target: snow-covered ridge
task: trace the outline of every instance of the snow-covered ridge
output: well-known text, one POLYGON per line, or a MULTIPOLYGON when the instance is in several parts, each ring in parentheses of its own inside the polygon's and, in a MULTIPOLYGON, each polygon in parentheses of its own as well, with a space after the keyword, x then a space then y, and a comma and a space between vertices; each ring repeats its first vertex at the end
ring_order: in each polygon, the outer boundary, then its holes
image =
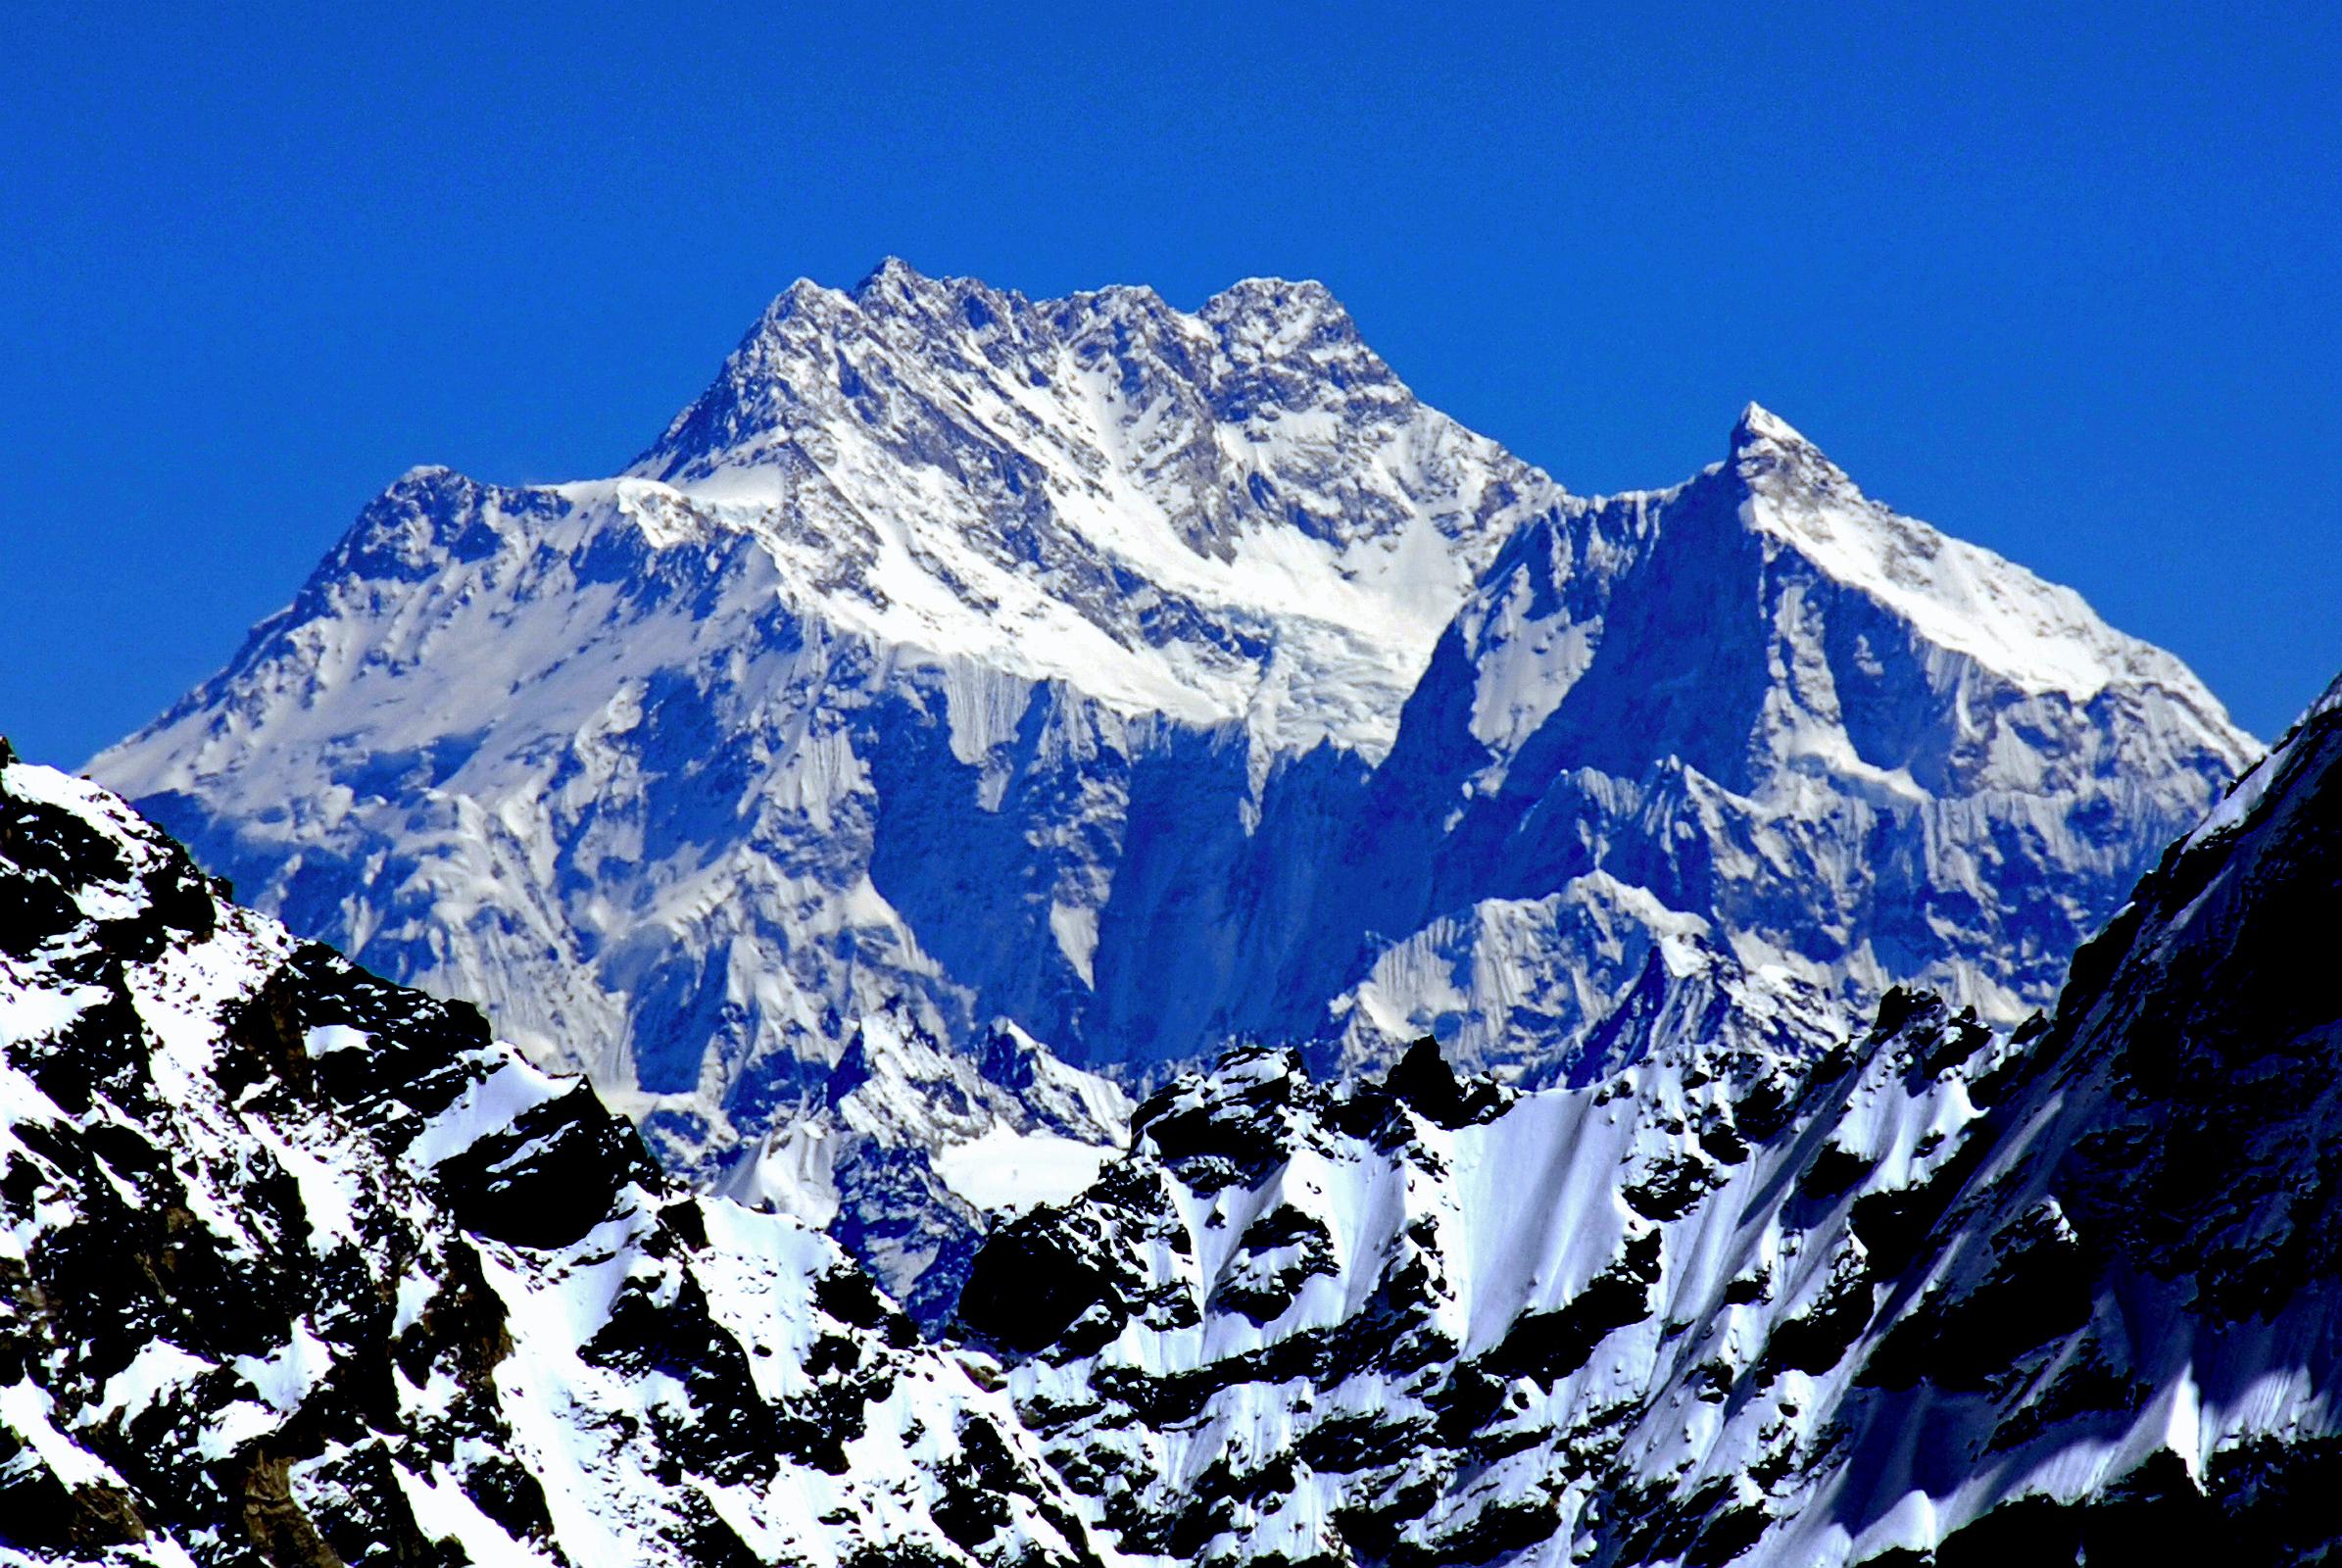
POLYGON ((972 1054, 951 1051, 922 1028, 901 1004, 863 1017, 815 1105, 799 1110, 738 1155, 714 1186, 728 1199, 823 1228, 887 1280, 907 1282, 905 1306, 924 1323, 940 1322, 956 1299, 968 1262, 992 1219, 1075 1196, 1125 1146, 1132 1102, 1113 1082, 1068 1067, 1011 1022, 997 1019, 972 1054))
POLYGON ((2008 1022, 2053 996, 2066 956, 2120 902, 2130 881, 2258 750, 2171 656, 2112 629, 2072 592, 1876 503, 1785 421, 1752 404, 1734 429, 1726 461, 1672 489, 1572 503, 1508 540, 1435 655, 1376 786, 1369 823, 1433 823, 1382 858, 1431 867, 1408 878, 1373 865, 1336 897, 1371 931, 1414 931, 1336 1003, 1342 1055, 1384 1060, 1397 1042, 1436 1028, 1475 1060, 1576 1060, 1603 1019, 1586 987, 1617 999, 1641 979, 1647 955, 1694 927, 1739 970, 1862 1010, 1894 983, 1925 983, 2008 1022), (1449 974, 1388 975, 1392 960, 1430 947, 1449 974), (1646 918, 1622 919, 1638 897, 1656 906, 1646 918))
POLYGON ((1097 1563, 1078 1503, 1039 1459, 981 1359, 934 1350, 831 1242, 797 1223, 668 1188, 629 1129, 578 1082, 548 1077, 489 1036, 475 1011, 393 988, 223 899, 180 850, 96 785, 11 761, 0 742, 0 1560, 12 1564, 485 1563, 1097 1563))
POLYGON ((2056 691, 2080 704, 2117 683, 2159 683, 2186 693, 2201 689, 2193 674, 2173 656, 2110 628, 2073 589, 2050 583, 1987 549, 1956 539, 1871 500, 1810 441, 1770 411, 1751 403, 1733 431, 1731 463, 1748 482, 1742 516, 1747 525, 1780 538, 1836 580, 1878 598, 1939 649, 1975 660, 2027 692, 2056 691))
POLYGON ((1322 736, 1370 753, 1387 749, 1397 706, 1476 571, 1514 523, 1562 499, 1558 486, 1414 400, 1321 284, 1247 279, 1187 316, 1145 288, 1115 288, 1039 303, 966 278, 928 278, 891 260, 849 293, 802 280, 776 299, 702 396, 631 469, 760 538, 793 583, 810 579, 823 607, 885 643, 1071 684, 1121 709, 1202 722, 1237 720, 1298 749, 1322 736))
POLYGON ((2265 785, 2208 835, 2178 841, 2109 931, 2077 956, 2056 1016, 1998 1030, 1923 993, 1890 992, 1873 1029, 1816 1059, 1683 1039, 1591 1084, 1525 1093, 1455 1076, 1427 1040, 1383 1081, 1331 1092, 1288 1053, 1244 1052, 1142 1105, 1133 1150, 1076 1202, 1015 1221, 977 1257, 960 1315, 1009 1357, 1017 1406, 1126 1550, 1166 1562, 1783 1564, 2187 1561, 2206 1551, 2269 1565, 2328 1561, 2338 1534, 2324 1498, 2342 1471, 2342 1294, 2331 1265, 2342 1243, 2342 1010, 2304 941, 2342 883, 2342 719, 2321 704, 2271 757, 2265 785))

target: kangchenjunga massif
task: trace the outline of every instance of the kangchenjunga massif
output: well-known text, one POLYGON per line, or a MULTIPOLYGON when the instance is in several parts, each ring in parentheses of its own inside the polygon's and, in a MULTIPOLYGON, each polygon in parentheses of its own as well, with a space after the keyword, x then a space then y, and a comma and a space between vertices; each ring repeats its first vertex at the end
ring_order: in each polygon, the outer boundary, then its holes
POLYGON ((0 1564, 647 1564, 1798 1565, 2328 1559, 2341 1465, 2342 1019, 2317 953, 2342 875, 2342 682, 2265 757, 2176 659, 2108 628, 2072 593, 1874 502, 1789 424, 1751 405, 1715 465, 1671 489, 1585 499, 1415 400, 1321 286, 1250 280, 1185 314, 1139 288, 1040 301, 889 263, 851 292, 793 286, 660 440, 617 479, 512 488, 418 469, 392 486, 223 672, 75 779, 0 755, 0 1564))
POLYGON ((2342 868, 2342 681, 2162 859, 2073 965, 2055 1013, 2003 1029, 1926 992, 1890 990, 1868 1030, 1819 1055, 1721 1038, 1671 1041, 1583 1086, 1460 1077, 1427 1039, 1378 1076, 1326 1085, 1294 1050, 1244 1049, 1163 1087, 1134 1112, 1132 1146, 1067 1202, 1035 1206, 993 1230, 941 1341, 931 1343, 835 1245, 794 1218, 677 1189, 583 1081, 553 1079, 491 1035, 476 1010, 389 985, 225 898, 180 848, 96 785, 0 759, 0 1562, 244 1565, 377 1563, 1459 1565, 1497 1562, 1801 1565, 2330 1560, 2342 1451, 2335 1347, 2342 1344, 2342 1012, 2317 957, 2342 868))
POLYGON ((1709 468, 1667 490, 1586 499, 1417 400, 1321 285, 1251 279, 1184 314, 1142 287, 1042 301, 888 263, 849 293, 800 282, 771 304, 701 397, 617 478, 514 488, 418 468, 388 489, 224 670, 90 767, 289 927, 400 981, 474 1002, 538 1063, 587 1072, 673 1172, 826 1224, 931 1326, 950 1310, 986 1210, 1070 1195, 1118 1143, 1126 1099, 1236 1044, 1294 1045, 1322 1075, 1377 1070, 1420 1035, 1521 1083, 1589 1083, 1674 1041, 1825 1052, 1895 985, 1925 985, 2001 1024, 2052 1000, 2068 957, 2256 750, 2176 659, 2109 628, 2073 593, 1876 503, 1786 422, 1751 405, 1709 468))

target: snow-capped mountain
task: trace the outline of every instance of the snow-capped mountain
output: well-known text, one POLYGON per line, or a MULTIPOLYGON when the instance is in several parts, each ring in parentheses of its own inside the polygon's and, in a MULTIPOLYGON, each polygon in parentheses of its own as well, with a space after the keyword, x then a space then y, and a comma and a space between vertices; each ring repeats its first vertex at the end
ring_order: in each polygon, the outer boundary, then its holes
MULTIPOLYGON (((1925 981, 2007 1021, 2051 996, 2062 961, 2253 749, 2178 662, 2103 625, 2073 594, 1873 503, 1785 424, 1752 408, 1719 466, 1671 490, 1588 502, 1415 399, 1319 285, 1246 281, 1186 315, 1140 288, 1039 301, 890 263, 849 294, 800 282, 767 310, 706 393, 619 478, 504 488, 426 468, 397 482, 222 672, 92 765, 265 908, 401 981, 474 1000, 542 1064, 585 1068, 675 1169, 828 1201, 791 1129, 827 1106, 833 1070, 871 1018, 972 1061, 1003 1021, 1070 1063, 1141 1086, 1240 1039, 1306 1042, 1319 1064, 1373 1065, 1434 1031, 1465 1061, 1584 1079, 1700 1021, 1774 1047, 1820 1051, 1892 982, 1925 981)), ((910 1150, 1069 1130, 977 1091, 984 1118, 917 1114, 885 1146, 910 1150)), ((915 1177, 947 1230, 975 1216, 933 1163, 915 1177)), ((915 1300, 914 1251, 872 1257, 915 1300)))
POLYGON ((1553 1562, 1778 1565, 2328 1561, 2342 1539, 2330 1499, 2342 1478, 2342 1006, 2317 960, 2342 879, 2342 681, 2146 880, 2108 930, 2077 956, 2055 1016, 2001 1030, 1924 992, 1891 991, 1867 1036, 1812 1062, 1729 1044, 1679 1040, 1592 1085, 1526 1091, 1454 1075, 1427 1041, 1380 1082, 1329 1090, 1290 1052, 1250 1051, 1172 1085, 1139 1110, 1135 1148, 1076 1202, 1016 1220, 980 1253, 959 1309, 966 1325, 1010 1355, 1017 1407, 1126 1550, 1166 1561, 1237 1564, 1553 1562))
MULTIPOLYGON (((2256 752, 2177 659, 2110 629, 2072 592, 1871 501, 1809 442, 1776 416, 1751 406, 1732 433, 1728 461, 1673 490, 1558 509, 1510 539, 1456 617, 1407 708, 1395 751, 1378 771, 1327 901, 1370 931, 1408 932, 1337 1005, 1346 1054, 1387 1060, 1392 1043, 1438 1029, 1462 1060, 1577 1065, 1621 996, 1695 988, 1733 996, 1736 1018, 1873 1004, 1891 984, 1918 982, 2007 1022, 2053 998, 2066 962, 2161 849, 2256 752)), ((1792 1015, 1773 1027, 1817 1038, 1792 1015)))
POLYGON ((491 1037, 476 1011, 393 987, 224 899, 180 849, 93 784, 9 760, 0 742, 0 1563, 200 1564, 1098 1564, 1078 1501, 1039 1458, 981 1357, 934 1349, 831 1241, 794 1221, 668 1187, 628 1126, 578 1081, 550 1078, 491 1037))

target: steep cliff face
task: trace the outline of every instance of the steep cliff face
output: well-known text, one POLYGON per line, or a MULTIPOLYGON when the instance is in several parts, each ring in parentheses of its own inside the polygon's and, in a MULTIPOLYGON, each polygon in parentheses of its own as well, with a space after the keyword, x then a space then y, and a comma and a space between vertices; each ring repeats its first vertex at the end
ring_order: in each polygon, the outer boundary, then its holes
POLYGON ((578 1081, 549 1077, 491 1037, 477 1012, 389 985, 227 901, 178 848, 95 785, 8 760, 0 746, 0 1560, 172 1564, 1095 1562, 1076 1501, 1039 1459, 981 1361, 933 1350, 834 1244, 798 1224, 667 1187, 629 1127, 578 1081))
POLYGON ((970 1055, 925 1034, 901 1006, 863 1018, 816 1104, 798 1111, 734 1163, 716 1190, 750 1206, 790 1214, 823 1228, 884 1278, 908 1282, 904 1307, 931 1327, 948 1317, 989 1219, 1076 1195, 1126 1143, 1131 1102, 1113 1083, 1068 1068, 1010 1023, 999 1021, 970 1055))
MULTIPOLYGON (((884 1017, 968 1062, 1004 1022, 1067 1063, 1140 1088, 1243 1039, 1304 1041, 1320 1067, 1385 1064, 1418 1033, 1533 1080, 1587 1077, 1695 1026, 1772 1050, 1822 1051, 1891 983, 1927 982, 2005 1022, 2049 998, 2064 958, 2251 752, 2178 662, 2108 628, 2070 593, 1870 502, 1794 430, 1752 409, 1720 466, 1672 490, 1588 502, 1417 401, 1319 286, 1246 281, 1189 316, 1137 288, 1039 301, 889 264, 849 294, 800 283, 764 314, 708 390, 625 475, 522 489, 420 469, 392 486, 224 671, 91 766, 293 928, 404 982, 477 1001, 542 1065, 586 1069, 676 1171, 731 1177, 825 1106, 833 1072, 868 1020, 884 1017)), ((969 1088, 992 1119, 951 1124, 960 1144, 1044 1130, 1044 1109, 969 1088)), ((902 1250, 867 1254, 920 1301, 942 1287, 902 1250)), ((939 1228, 972 1228, 976 1211, 921 1173, 939 1228)), ((890 1147, 907 1147, 953 1118, 920 1114, 890 1147)))
POLYGON ((1016 1360, 1009 1385, 1026 1419, 1130 1551, 1202 1562, 1929 1563, 2190 1560, 2197 1552, 2269 1563, 2324 1561, 2339 1537, 2322 1499, 2342 1477, 2335 1346, 2342 1343, 2342 1120, 2334 1085, 2342 1007, 2315 958, 2342 875, 2342 698, 2329 697, 2147 877, 2110 930, 2077 957, 2056 1015, 2005 1030, 1923 993, 1893 991, 1867 1035, 1813 1061, 1732 1044, 1675 1043, 1594 1085, 1523 1092, 1453 1074, 1427 1043, 1379 1083, 1329 1091, 1289 1054, 1250 1052, 1175 1084, 1139 1110, 1134 1151, 1076 1202, 1022 1217, 980 1253, 960 1309, 966 1327, 1016 1360))
POLYGON ((1606 1014, 1648 966, 1732 992, 1744 1020, 1787 989, 1867 1007, 1892 984, 1922 984, 2005 1022, 2053 998, 2071 953, 2253 753, 2176 659, 2112 631, 2073 593, 1871 501, 1806 439, 1754 406, 1735 428, 1727 462, 1673 491, 1566 510, 1522 530, 1488 570, 1435 654, 1363 814, 1379 852, 1339 857, 1350 873, 1337 902, 1379 931, 1411 931, 1339 1005, 1348 1054, 1372 1060, 1436 1025, 1462 1060, 1586 1067, 1606 1014))

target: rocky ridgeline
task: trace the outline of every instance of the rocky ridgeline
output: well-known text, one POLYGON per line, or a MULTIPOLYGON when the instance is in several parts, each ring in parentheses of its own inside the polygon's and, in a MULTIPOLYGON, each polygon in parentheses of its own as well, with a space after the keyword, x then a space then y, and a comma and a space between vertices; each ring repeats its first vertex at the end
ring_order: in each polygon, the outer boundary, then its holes
MULTIPOLYGON (((1978 1565, 2164 1560, 2323 1561, 2342 1466, 2333 1347, 2342 1341, 2342 1020, 2315 948, 2342 875, 2342 683, 2156 867, 2074 967, 2055 1014, 2008 1028, 1919 991, 1891 991, 1867 1031, 1818 1054, 1734 1036, 1666 1040, 1591 1082, 1537 1089, 1461 1075, 1427 1042, 1376 1078, 1329 1086, 1293 1051, 1244 1050, 1151 1096, 1133 1116, 1133 1146, 1078 1197, 999 1225, 972 1264, 953 1340, 929 1345, 833 1243, 797 1223, 667 1187, 623 1120, 493 1040, 476 1012, 387 984, 229 902, 177 846, 92 784, 0 760, 0 1561, 175 1564, 393 1562, 1393 1564, 1978 1565)), ((862 1058, 837 1104, 946 1081, 908 1036, 862 1058)), ((1045 1064, 1011 1041, 985 1073, 1031 1089, 1045 1064)), ((1070 1079, 1043 1098, 1096 1115, 1070 1079)))
POLYGON ((1077 1564, 1095 1561, 1076 1501, 1044 1463, 981 1365, 930 1348, 835 1245, 799 1225, 672 1189, 585 1082, 547 1077, 491 1038, 477 1011, 388 985, 227 900, 176 846, 94 785, 8 760, 0 747, 0 1561, 163 1564, 520 1563, 1077 1564))
POLYGON ((1191 1563, 1434 1565, 1527 1559, 1622 1564, 1938 1564, 2326 1560, 2342 1465, 2335 1346, 2342 1341, 2342 1006, 2315 953, 2342 877, 2342 705, 2329 698, 2147 877, 2110 930, 2080 954, 2054 1017, 1995 1028, 1924 993, 1892 992, 1865 1036, 1817 1059, 1682 1042, 1593 1085, 1522 1093, 1454 1075, 1427 1043, 1380 1082, 1330 1090, 1288 1052, 1248 1052, 1173 1085, 1139 1109, 1134 1151, 1075 1203, 1019 1218, 980 1254, 959 1310, 965 1331, 1009 1356, 1017 1409, 1126 1550, 1191 1563))

